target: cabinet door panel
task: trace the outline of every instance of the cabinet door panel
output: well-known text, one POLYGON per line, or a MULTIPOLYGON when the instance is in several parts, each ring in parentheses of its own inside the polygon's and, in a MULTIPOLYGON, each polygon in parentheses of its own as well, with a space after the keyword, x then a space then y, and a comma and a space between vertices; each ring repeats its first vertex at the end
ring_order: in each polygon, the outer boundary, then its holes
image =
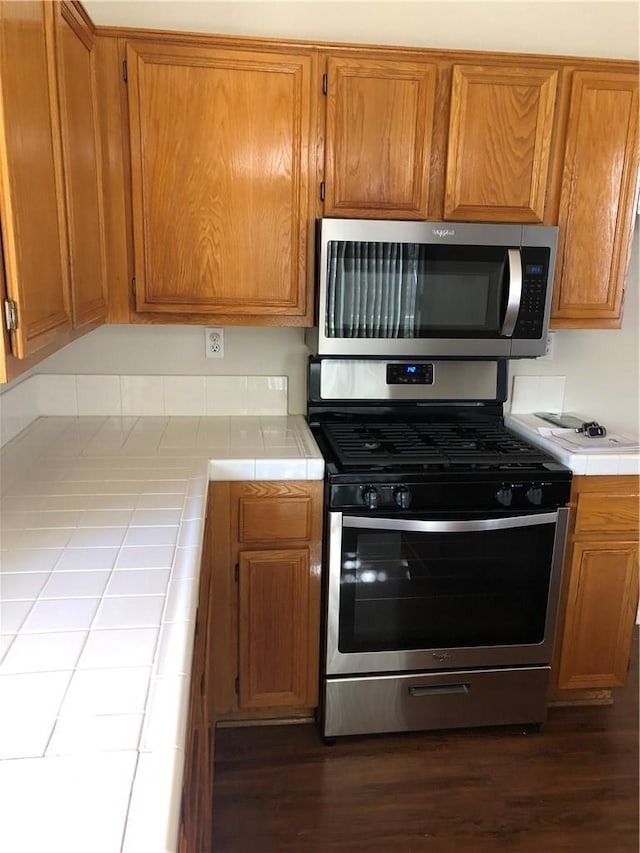
POLYGON ((249 315, 293 316, 303 316, 307 310, 305 281, 308 222, 308 158, 310 127, 310 87, 312 63, 311 55, 261 53, 137 43, 127 45, 129 87, 136 278, 136 304, 139 311, 249 315))
POLYGON ((385 216, 405 218, 426 218, 428 195, 436 68, 434 64, 378 59, 328 57, 328 88, 325 151, 325 191, 324 215, 385 216))
POLYGON ((241 552, 239 558, 239 708, 256 708, 283 705, 315 706, 317 697, 310 695, 308 665, 310 581, 310 558, 308 549, 241 552))
POLYGON ((213 661, 209 686, 214 710, 218 716, 237 719, 308 715, 318 698, 320 628, 320 589, 323 481, 283 481, 213 482, 210 487, 213 551, 209 641, 213 661), (272 537, 275 531, 282 535, 282 539, 272 537))
POLYGON ((13 355, 24 358, 66 336, 71 327, 70 307, 56 87, 49 16, 54 7, 38 2, 0 2, 0 97, 1 103, 0 162, 2 190, 0 194, 0 214, 8 296, 17 304, 18 328, 12 335, 13 355), (20 57, 29 57, 29 63, 17 61, 20 57))
POLYGON ((634 617, 638 602, 638 545, 634 543, 585 543, 576 542, 573 551, 566 620, 562 640, 558 684, 559 689, 600 688, 625 686, 634 617))
POLYGON ((634 221, 634 201, 638 168, 638 80, 634 74, 574 72, 566 145, 559 214, 559 234, 553 316, 556 326, 571 325, 571 319, 580 327, 619 327, 621 321, 623 293, 634 221))
POLYGON ((56 52, 58 67, 63 151, 67 197, 67 214, 73 305, 74 327, 105 321, 107 307, 104 229, 100 166, 100 150, 97 129, 94 42, 93 36, 89 29, 67 4, 56 4, 56 52))
POLYGON ((543 220, 558 71, 545 69, 471 66, 455 66, 453 72, 444 215, 445 219, 456 219, 504 222, 539 222, 543 220))

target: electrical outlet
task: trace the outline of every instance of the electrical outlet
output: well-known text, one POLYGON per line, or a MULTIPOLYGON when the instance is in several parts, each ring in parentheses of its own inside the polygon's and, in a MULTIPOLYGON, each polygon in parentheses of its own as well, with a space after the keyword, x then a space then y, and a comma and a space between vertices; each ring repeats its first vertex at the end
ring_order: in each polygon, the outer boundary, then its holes
POLYGON ((540 356, 540 360, 552 360, 554 351, 554 341, 555 335, 553 332, 549 332, 547 336, 544 355, 540 356))
POLYGON ((205 350, 207 358, 215 358, 220 359, 224 358, 224 328, 219 328, 207 327, 205 330, 205 350))

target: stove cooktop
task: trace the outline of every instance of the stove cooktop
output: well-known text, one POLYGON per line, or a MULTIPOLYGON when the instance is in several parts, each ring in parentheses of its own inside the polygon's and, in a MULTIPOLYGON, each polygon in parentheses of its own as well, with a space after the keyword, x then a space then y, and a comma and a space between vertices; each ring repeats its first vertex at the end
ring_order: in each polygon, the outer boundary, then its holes
POLYGON ((323 424, 320 428, 331 460, 339 471, 376 470, 418 470, 479 467, 485 469, 508 467, 535 466, 549 462, 550 457, 507 429, 502 422, 477 421, 453 422, 369 421, 323 424))
POLYGON ((328 507, 345 511, 390 512, 448 511, 458 509, 467 511, 553 509, 569 501, 571 472, 547 454, 523 440, 505 427, 500 419, 486 420, 454 422, 434 421, 332 421, 313 425, 312 430, 325 458, 327 479, 329 486, 328 507))
POLYGON ((388 377, 387 362, 375 360, 332 360, 311 357, 309 365, 309 388, 307 420, 325 460, 327 509, 359 513, 387 513, 412 517, 420 513, 438 514, 517 513, 546 512, 568 503, 572 471, 504 426, 502 403, 506 400, 507 376, 506 362, 452 361, 433 362, 428 383, 402 393, 388 377))

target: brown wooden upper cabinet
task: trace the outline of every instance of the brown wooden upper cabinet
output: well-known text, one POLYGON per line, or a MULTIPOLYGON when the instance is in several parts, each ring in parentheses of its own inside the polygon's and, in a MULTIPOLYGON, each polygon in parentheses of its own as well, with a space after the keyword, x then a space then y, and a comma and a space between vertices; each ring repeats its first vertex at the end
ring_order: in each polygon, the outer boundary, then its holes
POLYGON ((452 83, 444 208, 444 219, 454 220, 500 222, 543 222, 558 72, 548 68, 510 66, 506 64, 498 66, 478 66, 454 65, 452 72, 452 83))
POLYGON ((60 101, 62 145, 65 181, 68 237, 69 239, 73 321, 74 328, 94 325, 105 320, 107 312, 107 287, 100 145, 98 130, 94 36, 87 22, 72 5, 62 3, 54 4, 56 55, 60 101))
POLYGON ((330 55, 327 60, 326 87, 325 188, 324 216, 340 216, 427 219, 427 213, 436 73, 435 63, 392 59, 330 55))
POLYGON ((1 2, 0 7, 0 78, 2 110, 0 140, 2 174, 0 200, 0 212, 7 297, 15 309, 15 327, 10 330, 12 354, 22 360, 47 346, 64 339, 72 326, 66 241, 59 126, 58 100, 53 69, 54 60, 51 48, 51 22, 48 16, 53 7, 40 2, 1 2))
POLYGON ((634 73, 577 70, 573 74, 561 188, 558 223, 560 228, 554 292, 553 325, 557 328, 617 328, 621 325, 624 290, 635 215, 639 149, 638 118, 638 75, 634 73))
POLYGON ((0 118, 0 210, 6 317, 0 352, 0 381, 6 381, 104 320, 106 315, 106 282, 99 142, 97 128, 92 26, 78 4, 29 2, 0 2, 0 84, 2 108, 0 118))
POLYGON ((137 311, 168 315, 206 315, 227 323, 306 325, 311 322, 312 248, 313 221, 310 215, 310 162, 316 163, 311 137, 311 95, 316 61, 311 51, 288 52, 172 44, 164 40, 137 40, 127 43, 127 57, 137 311))

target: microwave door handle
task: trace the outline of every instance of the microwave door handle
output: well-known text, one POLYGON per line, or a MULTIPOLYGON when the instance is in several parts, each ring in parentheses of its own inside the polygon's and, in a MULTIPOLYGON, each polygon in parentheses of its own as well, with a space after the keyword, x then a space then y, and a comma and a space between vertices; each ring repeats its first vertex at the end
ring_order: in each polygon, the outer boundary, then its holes
POLYGON ((514 331, 521 303, 522 291, 522 265, 520 249, 508 249, 508 256, 509 275, 508 294, 508 300, 504 320, 500 334, 504 337, 511 337, 514 331))

